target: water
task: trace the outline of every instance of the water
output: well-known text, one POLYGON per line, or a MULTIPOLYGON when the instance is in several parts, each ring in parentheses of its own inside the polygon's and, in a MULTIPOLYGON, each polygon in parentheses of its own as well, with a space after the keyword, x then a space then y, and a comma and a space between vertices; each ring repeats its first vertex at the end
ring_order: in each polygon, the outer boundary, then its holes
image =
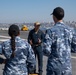
MULTIPOLYGON (((21 31, 22 26, 25 25, 27 26, 29 30, 33 29, 34 27, 34 23, 14 23, 19 26, 19 27, 21 31)), ((45 30, 54 25, 51 24, 49 23, 41 23, 40 29, 43 30, 45 30)), ((8 29, 11 24, 5 23, 0 23, 0 30, 8 30, 8 29)))
MULTIPOLYGON (((19 26, 19 27, 21 31, 22 26, 25 25, 27 26, 29 30, 33 29, 34 27, 34 23, 14 23, 15 24, 19 26)), ((47 29, 51 28, 54 24, 55 23, 41 23, 40 29, 44 31, 47 29)), ((8 24, 9 23, 0 23, 0 30, 8 30, 9 27, 12 23, 8 24)), ((76 32, 76 28, 74 26, 76 25, 74 24, 75 25, 69 24, 67 25, 74 27, 75 28, 75 32, 76 32)))

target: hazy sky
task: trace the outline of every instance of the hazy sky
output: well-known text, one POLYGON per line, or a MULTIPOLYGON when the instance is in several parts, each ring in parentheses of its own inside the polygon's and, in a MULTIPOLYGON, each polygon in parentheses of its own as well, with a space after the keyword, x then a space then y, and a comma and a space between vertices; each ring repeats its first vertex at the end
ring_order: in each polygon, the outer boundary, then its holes
POLYGON ((65 16, 64 20, 67 21, 74 21, 72 20, 76 21, 76 0, 0 0, 0 23, 18 23, 29 22, 33 22, 37 21, 42 22, 52 22, 53 20, 52 21, 52 16, 50 15, 52 12, 54 8, 59 6, 63 8, 65 11, 65 16))

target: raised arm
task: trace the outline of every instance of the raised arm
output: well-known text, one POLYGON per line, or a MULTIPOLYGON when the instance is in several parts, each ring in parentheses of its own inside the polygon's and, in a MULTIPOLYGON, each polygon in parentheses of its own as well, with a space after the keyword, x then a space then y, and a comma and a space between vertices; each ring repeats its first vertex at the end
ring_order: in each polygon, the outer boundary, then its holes
POLYGON ((51 52, 52 39, 51 31, 50 30, 46 30, 46 32, 43 44, 43 52, 45 56, 49 56, 51 52))
POLYGON ((76 33, 74 33, 73 36, 71 46, 72 47, 71 50, 73 53, 76 53, 76 33))
MULTIPOLYGON (((7 60, 1 57, 0 58, 0 64, 5 64, 6 61, 7 60)), ((0 52, 1 56, 3 53, 2 49, 4 49, 2 47, 3 43, 1 43, 0 46, 0 52)))
POLYGON ((28 69, 29 71, 33 71, 35 69, 36 63, 35 56, 33 51, 31 47, 31 45, 28 46, 28 50, 27 61, 28 69))

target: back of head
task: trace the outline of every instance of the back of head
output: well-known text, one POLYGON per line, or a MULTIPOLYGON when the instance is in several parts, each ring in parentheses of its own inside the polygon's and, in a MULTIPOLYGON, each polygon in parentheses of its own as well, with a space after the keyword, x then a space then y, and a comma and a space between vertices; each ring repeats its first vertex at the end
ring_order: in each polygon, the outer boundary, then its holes
POLYGON ((13 24, 9 27, 9 28, 8 32, 9 36, 14 36, 12 35, 17 36, 19 33, 19 27, 17 25, 13 24))
POLYGON ((52 15, 54 15, 58 20, 62 20, 64 16, 64 12, 63 8, 59 7, 56 7, 53 11, 52 15))
POLYGON ((14 24, 10 26, 8 32, 9 36, 11 36, 11 47, 12 51, 11 58, 14 58, 15 56, 15 51, 14 53, 15 49, 15 37, 19 35, 19 27, 16 25, 14 24))

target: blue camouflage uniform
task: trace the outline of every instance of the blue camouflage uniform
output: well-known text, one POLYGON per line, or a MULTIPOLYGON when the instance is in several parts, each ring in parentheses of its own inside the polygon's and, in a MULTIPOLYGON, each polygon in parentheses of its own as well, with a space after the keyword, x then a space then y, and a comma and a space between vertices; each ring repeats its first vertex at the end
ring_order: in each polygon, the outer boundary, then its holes
POLYGON ((76 35, 74 35, 74 33, 73 28, 71 28, 63 23, 64 22, 59 22, 57 23, 50 29, 46 30, 46 33, 45 38, 43 44, 43 49, 44 55, 48 56, 47 67, 47 75, 72 75, 71 59, 71 46, 72 48, 71 43, 74 44, 74 49, 72 49, 76 51, 76 47, 75 49, 76 45, 76 35))
POLYGON ((33 69, 36 64, 35 59, 34 53, 30 45, 25 41, 18 36, 15 38, 15 43, 16 41, 15 46, 16 44, 15 48, 16 48, 15 52, 15 56, 16 57, 12 58, 11 57, 12 52, 10 43, 11 43, 10 39, 0 44, 0 53, 1 51, 2 55, 3 53, 7 60, 6 61, 6 62, 3 73, 3 75, 28 75, 28 68, 26 68, 30 66, 27 66, 27 64, 31 66, 29 67, 33 69))

